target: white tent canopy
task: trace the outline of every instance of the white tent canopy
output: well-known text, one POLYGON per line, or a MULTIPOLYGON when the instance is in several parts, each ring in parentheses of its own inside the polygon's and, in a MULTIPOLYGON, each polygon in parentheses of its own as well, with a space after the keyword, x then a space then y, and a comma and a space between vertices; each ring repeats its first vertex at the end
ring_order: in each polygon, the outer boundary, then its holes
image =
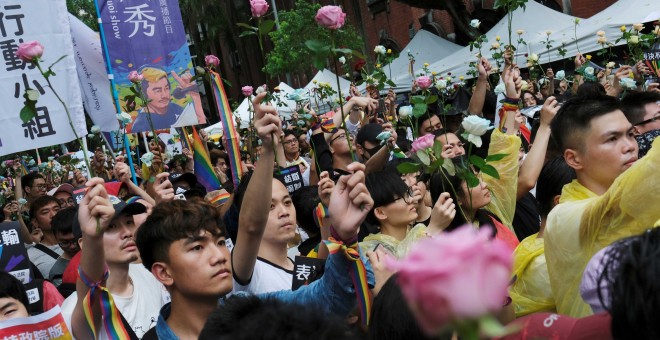
MULTIPOLYGON (((287 99, 287 94, 293 93, 294 89, 282 81, 278 86, 280 92, 274 92, 272 96, 278 97, 282 103, 285 103, 286 105, 277 107, 279 114, 288 119, 293 111, 295 111, 296 106, 295 102, 287 99)), ((248 98, 245 98, 238 107, 233 113, 241 118, 241 124, 240 128, 248 128, 250 119, 249 105, 248 98)), ((205 128, 210 130, 213 126, 205 128)))
POLYGON ((384 67, 385 72, 389 76, 391 71, 391 79, 397 85, 393 88, 395 92, 405 92, 410 90, 413 78, 409 71, 409 63, 408 50, 412 54, 418 67, 424 63, 437 61, 461 49, 462 47, 425 30, 419 30, 409 43, 401 52, 400 56, 384 67))
MULTIPOLYGON (((597 42, 597 31, 605 31, 608 41, 614 44, 617 39, 622 36, 619 26, 626 25, 628 30, 632 24, 639 23, 644 23, 660 19, 660 1, 656 0, 620 0, 609 7, 590 18, 581 20, 575 31, 572 25, 556 31, 550 37, 556 41, 553 48, 549 51, 551 61, 563 59, 556 50, 561 46, 561 42, 565 42, 565 47, 567 50, 567 56, 575 56, 578 52, 575 42, 576 35, 580 53, 588 53, 602 49, 597 42)), ((543 44, 539 42, 534 42, 531 48, 539 54, 541 62, 547 62, 547 58, 548 52, 543 44)), ((626 44, 626 40, 621 40, 618 45, 626 44)))
MULTIPOLYGON (((575 17, 569 16, 551 9, 534 1, 528 1, 525 10, 519 8, 513 13, 512 34, 512 44, 516 44, 518 37, 516 30, 524 30, 523 39, 532 46, 537 46, 533 42, 545 39, 546 31, 561 31, 573 28, 575 17)), ((469 51, 471 47, 467 46, 439 61, 431 64, 428 68, 432 71, 444 74, 451 72, 453 76, 463 76, 467 79, 470 62, 476 61, 477 50, 469 51)), ((506 17, 499 22, 486 34, 488 41, 482 45, 482 55, 492 60, 493 51, 489 50, 492 44, 496 42, 496 37, 500 36, 502 46, 508 43, 508 22, 506 17)), ((516 55, 521 55, 525 53, 537 53, 541 50, 533 51, 521 44, 516 55)), ((551 37, 555 45, 561 45, 561 41, 553 33, 551 37)), ((516 61, 524 66, 525 61, 518 57, 516 61)), ((415 74, 420 73, 421 67, 415 69, 415 74)))
MULTIPOLYGON (((316 101, 312 98, 314 94, 313 91, 314 88, 318 87, 318 83, 324 82, 329 84, 335 92, 340 93, 339 89, 337 85, 337 75, 334 73, 326 69, 323 69, 316 74, 313 78, 304 88, 310 96, 310 101, 312 108, 317 109, 316 106, 317 105, 316 101)), ((340 88, 344 98, 348 95, 351 83, 347 80, 340 76, 339 78, 338 76, 340 88)), ((324 113, 330 110, 332 108, 326 103, 318 103, 319 107, 318 109, 319 113, 324 113)), ((329 101, 334 102, 336 101, 336 96, 329 101)))

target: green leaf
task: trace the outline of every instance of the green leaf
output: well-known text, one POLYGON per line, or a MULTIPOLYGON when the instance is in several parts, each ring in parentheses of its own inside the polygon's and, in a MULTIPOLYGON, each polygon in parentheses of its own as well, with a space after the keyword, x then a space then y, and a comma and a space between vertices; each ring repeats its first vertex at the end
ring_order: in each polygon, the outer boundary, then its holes
POLYGON ((477 186, 480 184, 480 181, 472 171, 468 171, 464 172, 466 183, 469 189, 477 186))
POLYGON ((497 161, 498 161, 502 159, 508 155, 509 154, 494 154, 492 155, 488 155, 485 160, 488 162, 497 161))
POLYGON ((425 150, 418 150, 416 153, 417 156, 421 162, 425 165, 430 165, 430 158, 428 154, 425 150))
POLYGON ((244 31, 239 34, 239 38, 240 38, 248 36, 256 35, 258 33, 251 31, 244 31))
POLYGON ((487 165, 485 160, 479 156, 475 155, 471 155, 469 158, 470 163, 481 169, 483 166, 487 165))
POLYGON ((425 104, 430 104, 434 103, 438 100, 438 96, 436 95, 431 95, 427 97, 425 102, 427 103, 425 104))
POLYGON ((258 30, 258 28, 256 27, 254 27, 244 23, 237 23, 236 25, 240 27, 245 28, 251 31, 257 32, 258 30))
POLYGON ((34 104, 30 105, 31 104, 27 104, 21 109, 20 114, 20 119, 24 122, 22 123, 26 123, 33 119, 36 115, 36 108, 34 104))
POLYGON ((332 52, 345 54, 347 55, 352 53, 353 51, 353 50, 345 48, 335 48, 331 50, 334 51, 332 52))
POLYGON ((427 104, 423 103, 418 103, 413 106, 413 111, 412 113, 415 118, 419 118, 420 117, 426 113, 428 107, 427 104))
POLYGON ((446 170, 449 175, 454 176, 456 175, 456 171, 454 163, 451 161, 447 161, 449 162, 443 162, 442 167, 443 168, 446 170))
POLYGON ((433 149, 432 149, 434 154, 438 159, 442 159, 441 156, 443 148, 442 144, 440 141, 436 140, 434 142, 433 149))
POLYGON ((425 102, 425 96, 417 95, 411 97, 411 102, 414 106, 414 104, 423 103, 425 102))
POLYGON ((428 172, 434 172, 439 169, 443 165, 444 161, 444 159, 442 158, 440 158, 438 159, 432 163, 429 170, 431 170, 428 172))
POLYGON ((391 87, 396 87, 396 83, 395 83, 391 80, 388 79, 386 82, 386 84, 390 86, 391 87))
POLYGON ((316 69, 321 70, 326 67, 326 58, 324 54, 314 54, 313 57, 312 63, 316 69))
POLYGON ((138 92, 135 88, 135 86, 132 86, 128 89, 130 89, 130 91, 136 95, 138 95, 138 92))
POLYGON ((397 171, 402 174, 414 173, 419 171, 422 167, 422 165, 417 163, 413 163, 407 162, 406 163, 402 163, 397 166, 397 171))
POLYGON ((488 164, 485 164, 481 167, 480 168, 482 173, 484 173, 494 178, 499 179, 500 177, 498 171, 492 166, 488 164))
POLYGON ((275 26, 275 21, 273 20, 265 20, 261 22, 259 26, 259 30, 260 34, 266 34, 273 30, 273 29, 275 26))
POLYGON ((311 51, 318 52, 323 52, 328 53, 326 52, 330 51, 330 47, 326 44, 320 41, 316 40, 307 40, 306 42, 305 40, 305 44, 311 51))

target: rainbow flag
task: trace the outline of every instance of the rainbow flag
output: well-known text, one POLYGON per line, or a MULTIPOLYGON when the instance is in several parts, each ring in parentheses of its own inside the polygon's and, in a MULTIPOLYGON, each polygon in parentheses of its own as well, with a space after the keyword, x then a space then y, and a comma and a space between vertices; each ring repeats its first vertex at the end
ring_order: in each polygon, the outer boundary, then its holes
POLYGON ((240 137, 234 125, 233 117, 222 81, 220 74, 215 71, 210 69, 209 71, 214 97, 218 110, 222 124, 224 135, 227 141, 227 151, 230 162, 230 167, 232 174, 232 179, 235 187, 237 187, 242 176, 242 171, 240 155, 240 137))
POLYGON ((205 187, 207 191, 211 191, 216 190, 222 187, 220 182, 215 172, 211 163, 210 158, 194 126, 193 127, 193 138, 192 143, 193 149, 194 173, 199 183, 205 187))
POLYGON ((209 200, 209 202, 215 205, 222 205, 226 203, 230 196, 231 195, 227 192, 223 192, 214 197, 209 200))

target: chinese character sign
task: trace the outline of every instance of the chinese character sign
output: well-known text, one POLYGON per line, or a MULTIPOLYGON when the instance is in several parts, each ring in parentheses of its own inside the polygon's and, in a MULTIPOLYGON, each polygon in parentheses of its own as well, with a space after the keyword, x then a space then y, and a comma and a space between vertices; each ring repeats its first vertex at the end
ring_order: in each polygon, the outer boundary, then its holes
POLYGON ((87 133, 75 63, 73 57, 73 49, 65 0, 36 0, 30 1, 8 0, 0 0, 0 80, 0 101, 2 105, 0 112, 0 156, 21 151, 68 142, 75 138, 68 121, 64 108, 47 85, 46 81, 35 66, 16 58, 15 53, 21 43, 36 40, 45 46, 41 65, 46 68, 62 56, 67 56, 53 67, 56 76, 50 77, 54 87, 67 105, 79 135, 83 135, 87 133), (40 95, 37 104, 35 117, 25 124, 19 117, 19 113, 24 105, 23 95, 26 89, 36 90, 40 95))
POLYGON ((0 322, 0 339, 27 339, 58 340, 71 340, 72 336, 67 327, 59 306, 56 306, 48 311, 35 316, 24 318, 16 318, 0 322))
POLYGON ((649 68, 655 78, 660 78, 660 49, 652 49, 644 52, 644 60, 646 64, 649 68))
POLYGON ((150 130, 149 115, 155 129, 163 129, 200 124, 205 122, 197 85, 194 79, 194 71, 177 0, 104 0, 98 2, 105 36, 105 47, 108 53, 122 111, 132 114, 133 120, 128 127, 128 132, 140 132, 150 130), (142 94, 132 93, 128 75, 134 69, 144 78, 141 82, 142 94), (141 98, 147 99, 145 104, 141 98))
POLYGON ((0 270, 7 272, 11 274, 25 284, 31 281, 30 264, 26 249, 19 235, 19 230, 20 226, 18 222, 4 222, 0 224, 0 270))

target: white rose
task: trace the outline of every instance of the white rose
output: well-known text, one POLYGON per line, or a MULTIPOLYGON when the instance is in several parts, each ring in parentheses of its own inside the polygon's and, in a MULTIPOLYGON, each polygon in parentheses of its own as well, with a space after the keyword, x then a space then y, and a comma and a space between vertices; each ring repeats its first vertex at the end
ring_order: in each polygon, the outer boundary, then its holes
POLYGON ((132 118, 131 115, 125 112, 121 112, 121 113, 116 115, 118 120, 122 123, 125 124, 131 123, 132 122, 132 118))
POLYGON ((560 80, 566 79, 565 78, 565 72, 564 70, 560 70, 560 72, 559 70, 555 76, 555 79, 560 80))
POLYGON ((631 78, 622 78, 620 82, 621 86, 625 88, 626 89, 633 90, 637 88, 637 86, 635 80, 631 78))
POLYGON ((40 95, 40 94, 37 90, 31 89, 29 89, 26 91, 27 97, 30 101, 37 101, 40 95))
POLYGON ((478 19, 473 19, 472 21, 471 19, 470 26, 474 28, 479 28, 479 27, 481 23, 478 19))
POLYGON ((377 45, 376 47, 375 45, 374 52, 377 54, 385 55, 387 52, 386 48, 385 47, 381 45, 377 45))
POLYGON ((527 81, 523 80, 521 84, 521 90, 523 91, 527 91, 529 87, 529 83, 528 85, 527 81))
POLYGON ((638 44, 639 42, 639 36, 635 35, 631 35, 633 36, 630 36, 629 43, 632 44, 638 44))
POLYGON ((343 56, 342 56, 339 58, 338 59, 341 64, 345 64, 346 62, 346 58, 343 56))
POLYGON ((603 36, 604 37, 598 37, 597 42, 599 44, 605 44, 607 42, 607 38, 603 36))
POLYGON ((610 69, 615 67, 615 63, 612 61, 610 62, 608 62, 606 66, 607 68, 611 68, 610 69))
POLYGON ((500 44, 498 43, 494 43, 491 45, 491 49, 498 49, 500 48, 500 44))
POLYGON ((267 86, 265 85, 261 85, 263 86, 259 86, 256 90, 255 93, 258 95, 259 94, 267 91, 267 86))
POLYGON ((505 87, 504 83, 501 83, 497 85, 494 90, 495 94, 499 94, 498 95, 505 92, 505 87))
POLYGON ((101 130, 99 126, 95 125, 93 125, 90 130, 92 132, 90 133, 96 134, 100 132, 101 130))
POLYGON ((412 114, 412 109, 413 109, 411 105, 406 105, 408 106, 404 106, 400 107, 398 112, 401 119, 404 119, 410 117, 412 114))
POLYGON ((144 153, 141 157, 141 161, 146 165, 149 167, 151 166, 154 156, 154 154, 150 152, 146 152, 148 153, 144 153))
POLYGON ((489 130, 493 128, 490 124, 489 120, 474 115, 470 115, 463 120, 462 126, 466 132, 461 135, 477 147, 481 147, 482 143, 481 136, 485 134, 489 130))
POLYGON ((539 58, 538 54, 534 54, 536 53, 529 55, 528 59, 532 62, 536 62, 540 59, 539 58))
POLYGON ((594 69, 593 67, 589 67, 585 68, 585 73, 588 75, 594 75, 595 70, 594 69))
POLYGON ((438 90, 443 90, 447 88, 447 81, 446 81, 442 79, 436 82, 436 85, 435 85, 438 90))
POLYGON ((604 37, 606 33, 604 32, 606 31, 601 30, 597 32, 597 36, 604 37))

